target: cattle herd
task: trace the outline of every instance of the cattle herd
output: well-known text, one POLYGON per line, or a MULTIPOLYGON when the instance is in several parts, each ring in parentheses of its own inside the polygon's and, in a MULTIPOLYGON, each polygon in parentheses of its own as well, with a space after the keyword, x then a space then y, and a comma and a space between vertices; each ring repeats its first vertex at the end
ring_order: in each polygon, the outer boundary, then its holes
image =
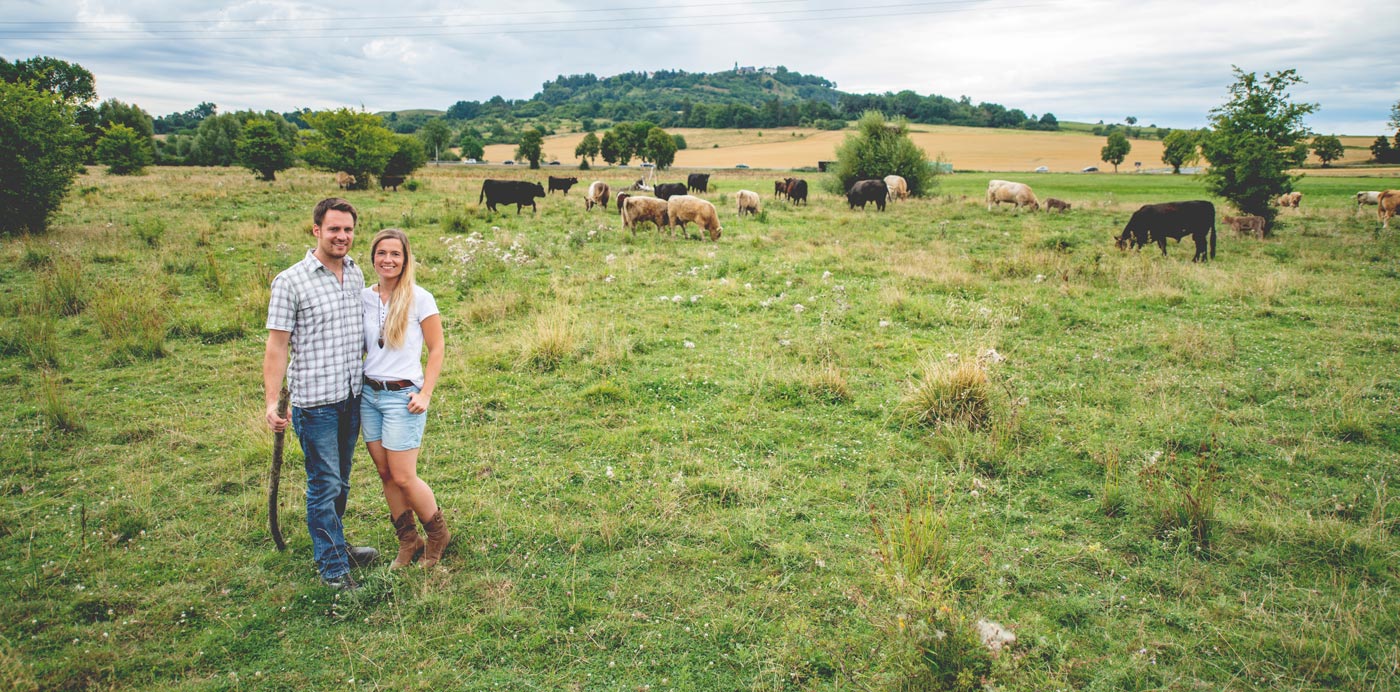
MULTIPOLYGON (((604 210, 613 199, 624 227, 635 232, 637 225, 646 222, 673 233, 677 226, 686 237, 687 224, 695 224, 705 238, 717 242, 723 231, 715 205, 690 193, 710 193, 709 173, 690 173, 685 183, 662 183, 649 188, 641 179, 614 197, 607 182, 592 181, 585 194, 585 211, 600 205, 604 210)), ((1215 206, 1209 201, 1193 200, 1143 205, 1133 213, 1114 243, 1121 249, 1137 249, 1155 242, 1165 256, 1167 240, 1191 236, 1195 246, 1192 262, 1214 259, 1216 248, 1215 206)), ((526 203, 538 212, 535 200, 559 190, 564 196, 580 181, 575 177, 548 176, 547 187, 533 181, 484 179, 478 201, 494 212, 499 204, 515 204, 517 215, 526 203)), ((873 203, 882 212, 890 201, 907 199, 910 193, 906 180, 897 175, 857 180, 845 191, 849 209, 873 203)), ((989 181, 986 194, 987 210, 1009 203, 1017 210, 1041 211, 1042 206, 1029 184, 996 179, 989 181)), ((1356 192, 1356 206, 1375 205, 1384 229, 1400 208, 1400 190, 1356 192)), ((795 205, 808 203, 808 181, 789 176, 774 183, 774 195, 795 205)), ((1223 216, 1224 223, 1238 234, 1263 238, 1267 232, 1267 220, 1257 216, 1223 216)), ((742 189, 735 193, 737 216, 760 214, 762 200, 757 192, 742 189)), ((1280 208, 1299 208, 1303 193, 1290 191, 1273 201, 1280 208)), ((1057 198, 1046 198, 1044 211, 1069 212, 1073 205, 1057 198)), ((355 185, 355 177, 342 171, 336 175, 336 183, 344 189, 355 185)), ((402 177, 381 178, 381 188, 396 187, 405 181, 402 177)))

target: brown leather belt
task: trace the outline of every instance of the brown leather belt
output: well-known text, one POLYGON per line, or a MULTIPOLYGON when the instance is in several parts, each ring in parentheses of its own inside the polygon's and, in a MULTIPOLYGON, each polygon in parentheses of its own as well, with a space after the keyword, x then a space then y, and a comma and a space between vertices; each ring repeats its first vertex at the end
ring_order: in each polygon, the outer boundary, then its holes
POLYGON ((415 386, 414 382, 410 380, 398 380, 382 382, 365 377, 364 384, 377 391, 398 391, 415 386))

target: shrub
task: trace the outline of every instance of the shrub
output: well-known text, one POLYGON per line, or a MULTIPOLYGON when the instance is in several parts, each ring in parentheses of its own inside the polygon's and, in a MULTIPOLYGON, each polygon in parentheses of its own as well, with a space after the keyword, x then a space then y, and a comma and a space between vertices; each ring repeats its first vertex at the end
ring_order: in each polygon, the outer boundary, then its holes
POLYGON ((53 213, 57 210, 74 179, 82 170, 82 144, 85 137, 75 118, 75 110, 57 95, 36 90, 26 85, 0 81, 0 233, 24 232, 43 233, 53 213))
POLYGON ((273 181, 277 172, 291 168, 294 164, 294 147, 282 134, 274 121, 262 119, 251 119, 243 127, 241 135, 236 144, 237 161, 244 167, 257 174, 262 181, 273 181))
POLYGON ((132 232, 141 243, 148 247, 154 248, 159 246, 161 240, 167 229, 164 221, 158 218, 143 218, 134 222, 132 226, 132 232))
POLYGON ((106 128, 96 147, 96 157, 99 162, 107 166, 108 173, 116 175, 132 175, 140 173, 153 162, 153 153, 147 141, 134 130, 122 124, 114 124, 106 128))
POLYGON ((837 162, 828 186, 834 194, 844 194, 854 182, 863 179, 881 179, 890 174, 902 176, 907 182, 910 195, 921 196, 932 192, 936 185, 935 171, 928 165, 926 153, 914 143, 908 134, 907 122, 902 118, 887 122, 884 115, 876 111, 867 111, 858 122, 858 134, 849 136, 837 149, 837 162))

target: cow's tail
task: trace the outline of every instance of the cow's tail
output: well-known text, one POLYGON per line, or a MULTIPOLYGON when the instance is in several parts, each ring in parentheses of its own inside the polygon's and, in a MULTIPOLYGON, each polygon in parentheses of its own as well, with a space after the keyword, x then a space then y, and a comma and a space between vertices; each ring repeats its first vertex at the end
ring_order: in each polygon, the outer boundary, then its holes
POLYGON ((478 204, 480 205, 483 200, 484 200, 485 188, 486 187, 484 183, 483 184, 482 189, 480 194, 479 197, 478 204))
POLYGON ((1209 255, 1212 260, 1216 257, 1216 224, 1212 215, 1212 221, 1210 230, 1209 245, 1209 255))

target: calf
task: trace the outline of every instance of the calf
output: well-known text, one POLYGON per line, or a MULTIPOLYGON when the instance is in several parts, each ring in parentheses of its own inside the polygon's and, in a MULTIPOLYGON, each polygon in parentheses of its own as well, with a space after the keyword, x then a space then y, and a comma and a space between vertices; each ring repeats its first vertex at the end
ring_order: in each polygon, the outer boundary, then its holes
POLYGON ((1298 208, 1303 193, 1294 191, 1280 195, 1276 200, 1276 204, 1281 208, 1298 208))
POLYGON ((1263 217, 1248 215, 1243 215, 1239 217, 1224 215, 1223 220, 1227 226, 1231 227, 1238 235, 1252 235, 1257 238, 1263 239, 1266 234, 1266 221, 1263 217))
POLYGON ((849 208, 853 210, 858 203, 863 210, 868 202, 875 202, 879 211, 884 211, 889 194, 888 188, 884 180, 874 179, 856 181, 847 192, 849 208))
POLYGON ((560 190, 566 195, 571 187, 579 182, 576 177, 562 177, 548 176, 548 192, 551 193, 556 190, 560 190))
POLYGON ((1356 200, 1358 208, 1364 205, 1378 205, 1378 202, 1380 191, 1363 191, 1356 193, 1356 200))
POLYGON ((1071 208, 1071 203, 1055 198, 1047 198, 1045 201, 1045 207, 1047 212, 1052 211, 1068 212, 1071 208))
POLYGON ((761 202, 758 193, 747 190, 740 190, 736 193, 737 209, 738 215, 742 217, 745 213, 756 214, 760 211, 761 202))
POLYGON ((1166 253, 1166 240, 1170 238, 1178 240, 1187 235, 1192 235, 1196 251, 1192 261, 1204 261, 1215 256, 1216 236, 1214 205, 1208 201, 1182 201, 1168 203, 1144 205, 1133 214, 1120 236, 1115 239, 1118 249, 1143 247, 1150 242, 1156 242, 1165 257, 1166 253), (1207 238, 1209 242, 1209 253, 1207 256, 1207 238))

